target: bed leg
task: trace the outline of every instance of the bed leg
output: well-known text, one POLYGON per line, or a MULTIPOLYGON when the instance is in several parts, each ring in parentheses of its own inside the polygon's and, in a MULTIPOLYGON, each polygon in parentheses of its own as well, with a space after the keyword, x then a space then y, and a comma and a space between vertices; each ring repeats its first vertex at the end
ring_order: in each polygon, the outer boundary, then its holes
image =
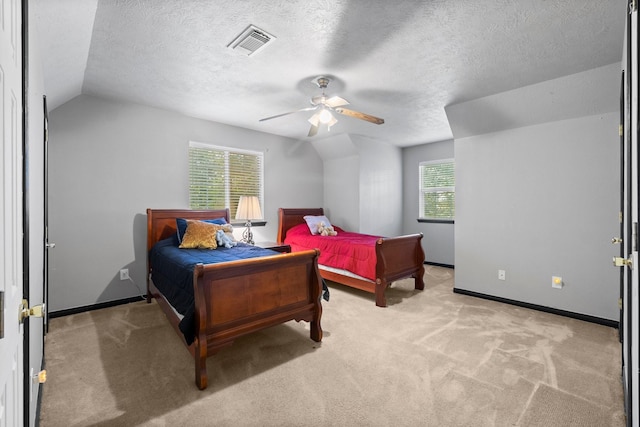
POLYGON ((194 352, 195 380, 196 384, 200 390, 206 389, 208 384, 207 369, 206 365, 207 353, 206 340, 199 339, 199 337, 196 337, 194 352), (203 340, 205 344, 203 346, 203 340))
POLYGON ((320 318, 321 317, 317 316, 310 322, 310 337, 313 341, 317 342, 321 342, 323 334, 323 332, 321 326, 320 318))
POLYGON ((383 280, 377 278, 376 283, 375 290, 376 306, 381 307, 386 307, 387 305, 386 300, 385 291, 387 287, 387 282, 383 280))
POLYGON ((424 276, 425 270, 423 265, 416 274, 415 277, 415 289, 418 290, 424 290, 424 276))
POLYGON ((208 384, 208 380, 206 368, 206 357, 198 357, 196 354, 195 361, 195 380, 197 387, 201 390, 206 389, 208 384))

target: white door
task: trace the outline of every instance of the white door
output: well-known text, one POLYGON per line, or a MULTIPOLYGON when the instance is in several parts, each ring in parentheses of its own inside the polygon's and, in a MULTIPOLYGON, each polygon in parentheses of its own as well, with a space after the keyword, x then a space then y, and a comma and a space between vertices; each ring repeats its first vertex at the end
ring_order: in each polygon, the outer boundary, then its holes
POLYGON ((639 44, 637 3, 633 1, 634 6, 631 15, 631 56, 632 60, 631 69, 632 86, 631 145, 630 161, 631 173, 629 190, 631 197, 631 217, 628 223, 631 227, 632 243, 631 241, 629 256, 632 261, 631 277, 627 292, 627 311, 629 319, 628 331, 629 339, 628 345, 631 352, 626 352, 629 360, 628 385, 631 398, 630 416, 633 426, 640 426, 638 418, 639 414, 638 407, 640 377, 639 376, 639 359, 638 355, 640 334, 639 311, 639 301, 638 290, 640 266, 638 263, 638 203, 640 187, 638 183, 638 157, 640 153, 638 149, 638 121, 640 117, 638 109, 639 105, 639 83, 638 54, 639 44))
POLYGON ((0 4, 0 91, 2 95, 2 102, 0 106, 0 129, 3 147, 0 151, 0 189, 3 199, 0 209, 2 224, 0 231, 0 294, 2 299, 0 321, 1 336, 0 343, 0 426, 23 426, 23 334, 22 327, 18 321, 18 315, 23 295, 22 188, 22 122, 23 118, 22 71, 22 2, 18 0, 2 0, 0 4))
POLYGON ((622 257, 620 258, 626 265, 623 277, 621 329, 622 333, 622 343, 623 383, 625 395, 625 406, 627 414, 627 426, 639 427, 639 415, 638 407, 639 393, 638 388, 640 383, 638 354, 640 334, 638 311, 639 303, 638 289, 640 266, 638 262, 638 207, 639 191, 638 158, 640 154, 638 147, 639 92, 638 57, 639 42, 638 37, 638 19, 637 4, 635 0, 630 0, 626 34, 625 71, 624 133, 625 133, 623 152, 624 160, 623 193, 624 197, 623 224, 624 232, 622 257))

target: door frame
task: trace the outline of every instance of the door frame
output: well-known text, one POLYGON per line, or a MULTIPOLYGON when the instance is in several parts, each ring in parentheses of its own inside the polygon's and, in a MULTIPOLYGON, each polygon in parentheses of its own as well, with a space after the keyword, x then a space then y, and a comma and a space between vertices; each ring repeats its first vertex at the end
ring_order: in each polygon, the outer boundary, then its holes
MULTIPOLYGON (((30 248, 29 241, 30 237, 29 216, 29 172, 30 168, 28 155, 29 151, 27 111, 28 107, 29 50, 28 35, 28 1, 21 0, 22 18, 22 102, 23 106, 22 121, 22 185, 23 189, 22 196, 22 205, 23 249, 22 257, 23 279, 22 288, 23 299, 29 301, 30 281, 30 271, 29 254, 30 248)), ((23 421, 26 425, 30 425, 30 397, 31 393, 29 368, 30 364, 30 323, 27 318, 23 323, 23 403, 23 421)))

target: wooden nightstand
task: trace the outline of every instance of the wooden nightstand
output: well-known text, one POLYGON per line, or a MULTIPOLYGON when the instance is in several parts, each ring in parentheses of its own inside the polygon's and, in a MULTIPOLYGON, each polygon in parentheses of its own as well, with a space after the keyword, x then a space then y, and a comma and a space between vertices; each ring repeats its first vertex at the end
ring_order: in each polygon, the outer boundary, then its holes
POLYGON ((276 242, 256 242, 255 245, 266 249, 270 249, 278 252, 285 253, 290 253, 291 249, 290 245, 286 244, 280 244, 276 242))

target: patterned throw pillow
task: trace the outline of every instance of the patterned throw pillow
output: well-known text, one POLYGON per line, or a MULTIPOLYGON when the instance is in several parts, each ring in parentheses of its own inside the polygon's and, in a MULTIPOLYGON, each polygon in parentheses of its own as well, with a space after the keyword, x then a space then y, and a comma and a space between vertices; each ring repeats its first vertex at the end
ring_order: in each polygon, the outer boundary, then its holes
POLYGON ((221 228, 220 225, 194 220, 187 220, 187 227, 181 243, 178 247, 183 248, 217 249, 216 231, 221 228))
MULTIPOLYGON (((181 243, 187 227, 187 220, 184 218, 177 218, 176 220, 177 232, 178 242, 181 243)), ((228 223, 224 217, 219 218, 209 219, 202 219, 199 221, 210 223, 223 225, 228 223)))

